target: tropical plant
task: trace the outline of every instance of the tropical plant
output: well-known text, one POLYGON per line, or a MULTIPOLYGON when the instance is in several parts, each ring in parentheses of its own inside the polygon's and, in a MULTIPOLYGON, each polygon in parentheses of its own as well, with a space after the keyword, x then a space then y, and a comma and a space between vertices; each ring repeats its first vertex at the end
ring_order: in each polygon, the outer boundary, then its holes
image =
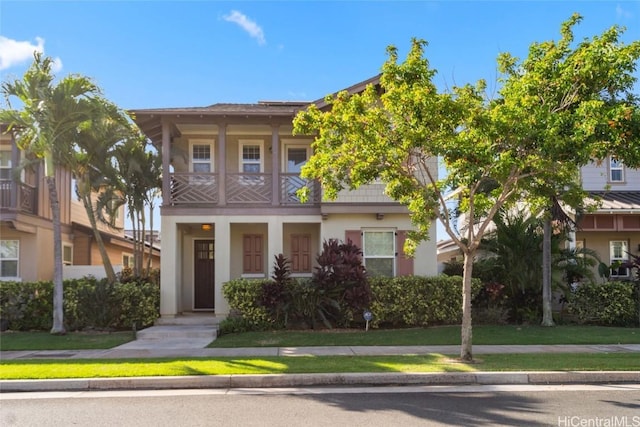
POLYGON ((74 148, 81 126, 94 118, 100 109, 100 90, 91 80, 82 76, 70 75, 55 83, 52 68, 53 60, 37 52, 34 55, 34 61, 21 79, 2 83, 2 89, 8 108, 0 111, 0 122, 8 124, 9 130, 13 132, 17 146, 28 155, 45 161, 45 179, 49 193, 53 230, 54 281, 52 334, 64 334, 63 306, 62 247, 60 208, 56 178, 56 171, 67 168, 73 162, 74 148), (20 107, 12 108, 13 102, 20 107))

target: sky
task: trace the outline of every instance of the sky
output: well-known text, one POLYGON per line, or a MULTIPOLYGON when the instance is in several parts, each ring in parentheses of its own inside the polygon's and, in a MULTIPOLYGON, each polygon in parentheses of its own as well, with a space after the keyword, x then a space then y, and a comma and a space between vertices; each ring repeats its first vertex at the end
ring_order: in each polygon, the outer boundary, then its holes
POLYGON ((31 61, 34 49, 54 58, 56 75, 81 74, 92 78, 108 99, 125 109, 207 106, 216 103, 252 103, 265 100, 313 101, 376 75, 387 58, 386 47, 394 45, 403 60, 413 37, 428 41, 425 56, 437 71, 434 82, 442 89, 486 79, 490 91, 497 87, 496 57, 503 51, 524 59, 531 43, 559 39, 560 24, 576 12, 585 18, 575 29, 576 40, 594 36, 614 25, 626 27, 625 42, 640 39, 640 1, 252 1, 91 1, 62 1, 0 0, 0 78, 4 81, 21 77, 31 61))

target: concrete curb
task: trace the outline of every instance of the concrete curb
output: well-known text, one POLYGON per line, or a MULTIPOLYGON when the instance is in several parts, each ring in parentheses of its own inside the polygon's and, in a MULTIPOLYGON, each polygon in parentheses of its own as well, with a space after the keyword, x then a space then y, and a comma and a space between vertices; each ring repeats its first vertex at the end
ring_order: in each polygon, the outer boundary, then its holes
POLYGON ((593 384, 640 383, 640 371, 574 371, 564 372, 547 371, 543 372, 481 372, 469 373, 465 372, 445 373, 352 373, 302 374, 238 375, 154 377, 69 379, 39 380, 0 380, 0 392, 75 391, 173 389, 232 388, 277 388, 331 386, 345 386, 460 385, 501 385, 516 384, 520 385, 567 384, 593 384))

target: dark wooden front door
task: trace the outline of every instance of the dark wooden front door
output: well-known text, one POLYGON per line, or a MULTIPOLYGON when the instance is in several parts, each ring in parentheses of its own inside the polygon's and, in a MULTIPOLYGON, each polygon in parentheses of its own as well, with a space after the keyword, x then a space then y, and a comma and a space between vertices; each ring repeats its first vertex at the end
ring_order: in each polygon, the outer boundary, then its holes
POLYGON ((215 288, 214 283, 214 267, 215 263, 214 256, 214 240, 195 240, 194 245, 194 309, 199 310, 214 310, 214 304, 215 288))

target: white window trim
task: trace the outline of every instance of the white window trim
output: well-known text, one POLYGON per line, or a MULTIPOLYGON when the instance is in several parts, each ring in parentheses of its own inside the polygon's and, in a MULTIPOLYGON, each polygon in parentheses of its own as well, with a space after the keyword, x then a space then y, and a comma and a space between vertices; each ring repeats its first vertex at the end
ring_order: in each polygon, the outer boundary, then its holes
POLYGON ((625 169, 624 165, 621 161, 617 161, 618 165, 617 167, 613 167, 612 164, 613 160, 610 156, 608 164, 609 173, 608 176, 608 181, 611 183, 624 183, 625 181, 625 169), (613 172, 615 171, 620 171, 621 173, 621 179, 619 180, 614 180, 613 177, 613 172))
MULTIPOLYGON (((610 240, 609 243, 609 250, 610 264, 619 261, 621 262, 628 261, 629 254, 625 253, 629 251, 629 246, 627 240, 610 240), (622 253, 622 257, 614 257, 613 251, 613 247, 614 243, 623 243, 622 253), (626 246, 626 251, 625 249, 626 246)), ((626 268, 626 275, 619 275, 611 273, 611 277, 629 277, 629 268, 626 268)))
POLYGON ((238 156, 238 169, 240 173, 244 173, 243 165, 245 164, 243 157, 243 150, 244 146, 251 145, 258 145, 260 154, 260 173, 264 173, 264 140, 240 140, 238 145, 239 149, 238 156))
POLYGON ((294 140, 283 140, 283 149, 281 154, 281 158, 282 172, 285 173, 292 173, 287 170, 288 160, 288 148, 302 148, 306 149, 307 161, 308 162, 311 156, 311 148, 310 144, 306 144, 302 141, 294 140))
MULTIPOLYGON (((15 258, 2 258, 0 261, 16 261, 16 273, 20 273, 20 239, 2 239, 0 242, 6 242, 11 241, 17 243, 17 250, 18 256, 15 258)), ((0 280, 7 281, 21 281, 20 276, 0 276, 0 280)))
POLYGON ((210 169, 210 173, 215 173, 215 140, 196 139, 194 140, 189 140, 189 172, 194 174, 194 163, 202 163, 204 164, 209 163, 210 169), (195 161, 193 153, 194 146, 199 146, 201 145, 208 145, 210 148, 210 157, 208 162, 203 160, 195 161))
POLYGON ((135 261, 134 262, 134 257, 132 253, 128 253, 124 252, 121 254, 122 266, 124 268, 132 268, 135 261), (125 257, 128 257, 129 259, 129 265, 126 265, 125 262, 125 257))
POLYGON ((63 265, 73 265, 73 245, 68 243, 63 243, 62 248, 63 246, 63 252, 62 250, 63 258, 63 265), (69 247, 71 251, 71 260, 65 260, 64 257, 64 249, 67 247, 69 247))
POLYGON ((396 277, 397 267, 397 255, 396 240, 397 230, 392 228, 365 228, 361 230, 362 236, 362 254, 363 264, 366 270, 366 262, 367 258, 384 259, 392 259, 392 277, 396 277), (392 234, 392 241, 393 245, 392 254, 388 256, 366 256, 366 232, 387 232, 392 234))

